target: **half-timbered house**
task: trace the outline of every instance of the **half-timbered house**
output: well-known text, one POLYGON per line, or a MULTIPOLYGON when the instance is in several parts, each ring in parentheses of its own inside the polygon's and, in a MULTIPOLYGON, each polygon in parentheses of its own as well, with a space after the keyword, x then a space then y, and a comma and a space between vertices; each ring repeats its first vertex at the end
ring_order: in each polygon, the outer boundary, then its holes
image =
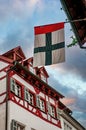
POLYGON ((45 68, 43 67, 39 67, 33 68, 33 58, 26 59, 26 58, 20 46, 19 46, 1 55, 0 56, 0 130, 84 130, 84 127, 82 126, 77 122, 74 125, 75 120, 71 117, 71 110, 66 107, 65 105, 60 102, 60 99, 64 97, 64 96, 48 84, 48 80, 49 76, 45 68), (70 126, 71 127, 66 126, 67 121, 70 126), (63 110, 67 109, 66 110, 66 111, 63 110), (75 127, 78 126, 80 127, 75 127))

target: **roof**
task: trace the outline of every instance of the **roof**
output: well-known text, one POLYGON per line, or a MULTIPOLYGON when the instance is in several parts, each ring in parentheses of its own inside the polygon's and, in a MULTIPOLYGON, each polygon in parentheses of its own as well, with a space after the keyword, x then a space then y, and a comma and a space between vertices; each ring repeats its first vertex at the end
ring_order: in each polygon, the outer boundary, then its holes
POLYGON ((76 37, 78 41, 78 43, 81 49, 82 48, 86 48, 86 47, 83 46, 86 44, 86 0, 60 0, 62 4, 63 8, 63 9, 65 12, 68 18, 69 23, 70 22, 76 37))
POLYGON ((14 59, 14 53, 15 53, 16 57, 16 59, 14 60, 16 60, 20 61, 25 59, 26 58, 20 46, 19 46, 15 48, 14 48, 3 54, 1 55, 8 58, 12 60, 14 59))
POLYGON ((71 124, 78 130, 86 130, 84 127, 84 126, 81 125, 71 114, 67 114, 65 111, 61 111, 60 115, 65 119, 69 121, 67 122, 71 122, 69 123, 71 124))
POLYGON ((41 70, 44 72, 47 77, 49 77, 49 76, 44 66, 42 67, 40 67, 39 70, 41 73, 41 70))
POLYGON ((59 102, 59 108, 65 112, 65 113, 72 114, 72 111, 60 101, 59 102))
POLYGON ((13 60, 10 59, 1 55, 0 56, 0 60, 5 61, 3 62, 11 63, 9 64, 13 63, 13 60))

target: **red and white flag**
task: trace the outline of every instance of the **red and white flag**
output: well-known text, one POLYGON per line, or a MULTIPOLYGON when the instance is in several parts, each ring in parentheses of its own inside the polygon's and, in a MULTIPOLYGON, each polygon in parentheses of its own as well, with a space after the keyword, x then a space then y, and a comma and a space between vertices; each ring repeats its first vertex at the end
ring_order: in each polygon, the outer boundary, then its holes
POLYGON ((35 36, 34 43, 34 50, 33 63, 33 67, 42 66, 54 64, 59 63, 65 61, 65 50, 64 35, 64 24, 62 21, 61 23, 49 24, 50 25, 38 26, 34 27, 34 32, 35 36))

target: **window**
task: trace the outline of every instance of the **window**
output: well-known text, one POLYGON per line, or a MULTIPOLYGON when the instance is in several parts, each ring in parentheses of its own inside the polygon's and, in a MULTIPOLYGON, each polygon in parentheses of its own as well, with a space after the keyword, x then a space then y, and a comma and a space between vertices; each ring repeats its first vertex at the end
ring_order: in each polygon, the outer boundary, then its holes
POLYGON ((16 84, 15 89, 15 94, 19 97, 21 97, 21 87, 20 86, 16 84))
POLYGON ((37 129, 31 128, 31 130, 35 130, 37 129))
POLYGON ((36 95, 36 105, 39 109, 40 107, 40 96, 38 95, 36 95))
POLYGON ((51 116, 55 118, 55 107, 51 105, 51 116))
POLYGON ((72 130, 72 129, 68 124, 64 122, 64 130, 72 130))
POLYGON ((15 84, 16 86, 15 80, 11 78, 10 84, 11 88, 11 91, 15 93, 15 84))
POLYGON ((30 71, 35 74, 35 70, 30 64, 29 69, 30 71))
POLYGON ((15 80, 11 78, 11 91, 16 95, 19 97, 21 97, 21 86, 19 84, 15 82, 15 80))
POLYGON ((57 119, 61 120, 60 119, 61 109, 57 107, 56 109, 57 119))
POLYGON ((28 89, 25 89, 25 100, 29 102, 27 103, 31 103, 29 104, 34 105, 34 94, 31 93, 31 91, 30 93, 28 89))
POLYGON ((32 105, 34 105, 34 96, 30 91, 29 96, 29 103, 32 105))
POLYGON ((41 75, 41 79, 45 82, 46 82, 46 78, 42 73, 41 75))
POLYGON ((23 125, 23 124, 18 122, 14 120, 12 120, 11 125, 11 130, 25 130, 25 125, 23 125))
POLYGON ((42 99, 40 99, 40 109, 45 112, 45 101, 42 99))
POLYGON ((48 114, 55 118, 56 116, 56 110, 54 106, 48 102, 47 101, 48 110, 48 114))
POLYGON ((36 103, 38 104, 36 104, 38 108, 44 112, 45 112, 45 100, 43 100, 38 94, 36 97, 36 103))
POLYGON ((26 88, 25 91, 25 100, 29 102, 29 92, 26 88))

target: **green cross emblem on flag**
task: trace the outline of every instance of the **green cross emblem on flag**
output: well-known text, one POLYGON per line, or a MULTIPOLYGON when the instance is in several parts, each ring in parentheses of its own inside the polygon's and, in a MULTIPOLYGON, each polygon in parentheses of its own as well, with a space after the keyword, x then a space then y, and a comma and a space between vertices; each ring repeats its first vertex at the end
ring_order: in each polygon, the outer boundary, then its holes
POLYGON ((57 26, 59 24, 48 25, 40 27, 38 27, 36 28, 35 39, 34 57, 33 60, 33 67, 43 65, 49 65, 64 61, 64 55, 65 57, 64 50, 65 45, 64 42, 64 37, 63 32, 64 34, 63 27, 63 23, 61 24, 60 22, 60 26, 57 26), (56 28, 58 27, 58 29, 56 28))

